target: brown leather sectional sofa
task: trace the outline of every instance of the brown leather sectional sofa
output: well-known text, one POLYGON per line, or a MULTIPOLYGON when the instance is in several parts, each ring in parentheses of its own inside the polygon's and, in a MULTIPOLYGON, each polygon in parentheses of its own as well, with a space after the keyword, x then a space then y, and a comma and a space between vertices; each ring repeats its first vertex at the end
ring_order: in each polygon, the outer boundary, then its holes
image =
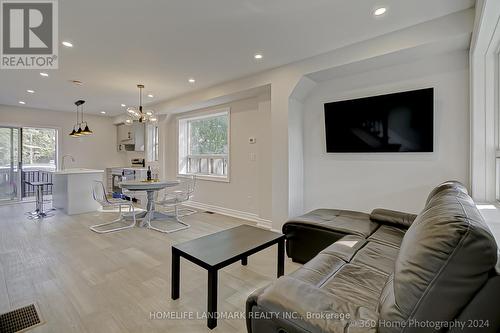
POLYGON ((288 276, 283 276, 272 284, 253 293, 247 300, 247 329, 249 333, 344 332, 497 332, 500 328, 500 269, 497 244, 463 184, 451 181, 437 186, 429 195, 424 209, 417 215, 378 209, 369 214, 338 210, 317 210, 286 223, 282 229, 287 236, 287 255, 297 262, 305 262, 304 266, 288 276))

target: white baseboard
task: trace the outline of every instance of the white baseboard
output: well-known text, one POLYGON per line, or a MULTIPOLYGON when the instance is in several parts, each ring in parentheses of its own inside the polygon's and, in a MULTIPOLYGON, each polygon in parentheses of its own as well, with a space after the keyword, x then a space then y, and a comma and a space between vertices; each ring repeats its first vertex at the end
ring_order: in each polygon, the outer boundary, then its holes
POLYGON ((192 201, 188 201, 182 204, 186 206, 201 210, 214 212, 219 214, 233 217, 238 218, 249 221, 255 222, 257 226, 270 230, 272 227, 272 221, 266 219, 260 218, 257 214, 240 211, 236 210, 208 204, 192 201))

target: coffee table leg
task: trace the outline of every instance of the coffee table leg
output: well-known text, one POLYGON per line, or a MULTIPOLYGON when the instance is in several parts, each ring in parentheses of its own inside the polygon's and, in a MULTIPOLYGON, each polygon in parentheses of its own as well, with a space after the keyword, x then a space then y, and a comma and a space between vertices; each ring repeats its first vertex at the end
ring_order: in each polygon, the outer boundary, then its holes
POLYGON ((208 303, 207 324, 208 328, 212 329, 217 326, 217 321, 216 317, 217 313, 217 299, 218 277, 218 271, 214 269, 215 270, 208 270, 208 303))
POLYGON ((179 298, 180 286, 180 257, 178 253, 172 247, 172 253, 171 282, 171 298, 175 300, 179 298))
POLYGON ((241 259, 241 264, 245 266, 248 264, 248 257, 245 257, 241 259))
POLYGON ((278 241, 278 245, 277 272, 277 276, 278 278, 284 275, 284 265, 285 257, 284 259, 285 245, 285 239, 283 238, 278 241))

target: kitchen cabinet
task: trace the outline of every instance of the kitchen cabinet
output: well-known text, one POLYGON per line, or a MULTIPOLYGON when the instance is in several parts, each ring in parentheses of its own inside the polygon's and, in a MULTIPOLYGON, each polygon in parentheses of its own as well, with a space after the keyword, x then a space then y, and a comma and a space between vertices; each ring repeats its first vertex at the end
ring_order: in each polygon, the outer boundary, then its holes
POLYGON ((145 148, 145 124, 143 123, 135 122, 131 125, 121 124, 117 126, 117 135, 118 151, 134 151, 143 152, 145 148))
POLYGON ((124 124, 121 124, 117 126, 117 130, 118 140, 117 139, 118 144, 121 144, 127 141, 131 140, 132 136, 132 130, 133 130, 132 126, 128 126, 124 124))

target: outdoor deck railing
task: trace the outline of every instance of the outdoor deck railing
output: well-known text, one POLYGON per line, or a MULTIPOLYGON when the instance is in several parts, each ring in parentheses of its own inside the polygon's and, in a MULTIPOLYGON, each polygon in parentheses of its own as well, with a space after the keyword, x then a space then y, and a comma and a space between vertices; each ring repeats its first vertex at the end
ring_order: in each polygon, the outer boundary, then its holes
MULTIPOLYGON (((26 181, 33 182, 37 181, 41 181, 52 182, 53 176, 53 172, 45 170, 23 170, 21 174, 21 198, 23 198, 35 196, 35 188, 32 186, 26 183, 26 181)), ((0 187, 5 189, 9 188, 16 189, 15 184, 18 178, 18 170, 11 171, 11 168, 0 168, 0 187)), ((52 185, 47 185, 43 187, 43 191, 44 195, 52 195, 52 185)))
POLYGON ((219 176, 227 176, 228 159, 227 155, 220 154, 218 155, 187 155, 187 169, 189 173, 195 174, 219 176))
MULTIPOLYGON (((34 170, 24 171, 23 169, 21 176, 21 182, 22 186, 21 191, 21 197, 23 198, 28 197, 35 196, 35 188, 32 186, 26 183, 26 181, 33 182, 43 181, 52 183, 53 176, 53 172, 49 171, 39 170, 34 170)), ((52 195, 52 185, 44 185, 43 188, 43 195, 52 195)))

